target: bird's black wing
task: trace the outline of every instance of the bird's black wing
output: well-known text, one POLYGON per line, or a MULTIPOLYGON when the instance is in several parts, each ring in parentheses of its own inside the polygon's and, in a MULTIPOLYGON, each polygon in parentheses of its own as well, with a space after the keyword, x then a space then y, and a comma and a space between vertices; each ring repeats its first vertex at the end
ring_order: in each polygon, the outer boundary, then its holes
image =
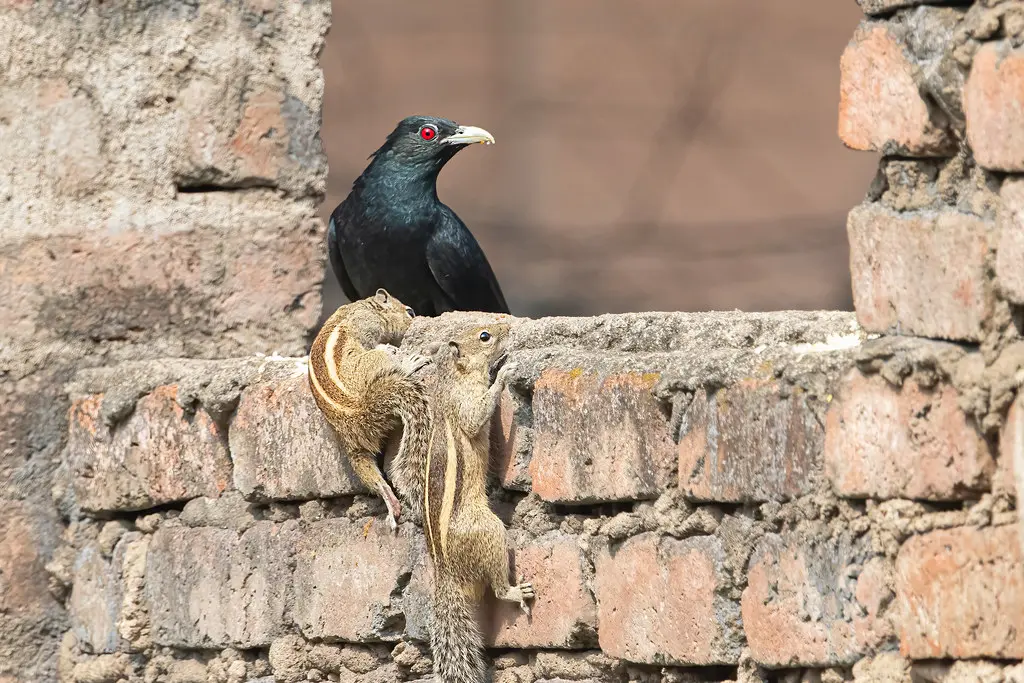
POLYGON ((450 209, 441 212, 440 221, 426 247, 427 264, 437 284, 449 300, 452 309, 498 313, 510 313, 508 306, 491 267, 479 244, 462 221, 450 209))
POLYGON ((351 303, 360 298, 348 274, 343 261, 338 242, 336 220, 343 220, 344 203, 336 208, 329 221, 328 238, 328 253, 331 266, 345 296, 351 303))

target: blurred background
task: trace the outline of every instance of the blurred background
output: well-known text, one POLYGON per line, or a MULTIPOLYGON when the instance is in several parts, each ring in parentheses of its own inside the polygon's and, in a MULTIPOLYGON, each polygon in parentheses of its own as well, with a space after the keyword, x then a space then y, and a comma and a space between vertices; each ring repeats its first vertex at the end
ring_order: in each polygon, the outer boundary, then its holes
MULTIPOLYGON (((854 0, 809 3, 804 0, 429 0, 335 0, 333 25, 322 58, 326 87, 322 134, 330 165, 328 195, 321 211, 325 221, 394 125, 407 114, 433 114, 490 130, 497 145, 466 148, 441 172, 438 195, 462 217, 481 243, 515 315, 580 315, 643 310, 701 310, 852 309, 844 216, 865 194, 877 163, 875 155, 846 150, 836 136, 840 55, 862 14, 854 0)), ((332 274, 325 281, 325 312, 345 302, 332 274)))

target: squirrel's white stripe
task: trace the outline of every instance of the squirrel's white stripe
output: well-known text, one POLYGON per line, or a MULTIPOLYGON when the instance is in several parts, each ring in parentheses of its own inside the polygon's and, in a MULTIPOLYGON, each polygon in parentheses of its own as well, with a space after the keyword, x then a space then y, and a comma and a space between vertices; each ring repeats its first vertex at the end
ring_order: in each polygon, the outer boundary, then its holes
POLYGON ((319 398, 337 411, 344 413, 346 412, 351 413, 354 407, 347 406, 338 402, 331 398, 323 388, 318 379, 313 365, 309 365, 309 378, 314 390, 319 398))
POLYGON ((459 453, 450 422, 445 420, 447 443, 447 454, 443 495, 439 520, 441 547, 444 556, 447 560, 447 538, 453 512, 456 489, 459 460, 459 453))
POLYGON ((331 331, 325 344, 324 355, 324 361, 328 376, 329 381, 342 392, 348 394, 347 390, 339 375, 335 351, 335 347, 342 332, 344 326, 339 324, 331 331))

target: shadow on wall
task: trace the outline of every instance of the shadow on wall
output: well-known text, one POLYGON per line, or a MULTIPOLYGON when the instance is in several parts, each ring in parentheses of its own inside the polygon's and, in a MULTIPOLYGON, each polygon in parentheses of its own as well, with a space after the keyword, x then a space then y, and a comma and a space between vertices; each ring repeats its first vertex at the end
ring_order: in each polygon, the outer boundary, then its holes
MULTIPOLYGON (((874 156, 844 150, 836 135, 839 56, 861 15, 855 3, 807 3, 796 0, 697 0, 693 2, 581 0, 503 2, 380 0, 373 2, 335 2, 333 26, 322 59, 326 82, 323 136, 331 167, 324 219, 344 196, 372 153, 399 119, 411 113, 437 114, 490 129, 499 144, 463 152, 442 172, 438 194, 462 216, 483 245, 515 314, 531 316, 653 310, 704 310, 851 309, 845 213, 861 199, 876 165, 874 156)), ((345 301, 329 271, 324 288, 326 312, 345 301)))

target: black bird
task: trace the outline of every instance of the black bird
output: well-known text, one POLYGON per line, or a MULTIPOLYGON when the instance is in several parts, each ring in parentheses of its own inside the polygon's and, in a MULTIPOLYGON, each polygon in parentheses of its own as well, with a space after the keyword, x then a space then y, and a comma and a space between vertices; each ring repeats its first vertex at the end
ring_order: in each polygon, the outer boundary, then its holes
POLYGON ((331 266, 347 298, 351 301, 370 296, 382 287, 421 315, 434 316, 446 311, 459 310, 510 313, 506 301, 484 253, 464 222, 437 197, 436 182, 440 170, 460 150, 473 143, 493 144, 494 136, 479 127, 461 126, 447 119, 414 115, 401 121, 383 144, 371 157, 372 161, 355 182, 349 195, 332 213, 329 224, 328 247, 331 266))

